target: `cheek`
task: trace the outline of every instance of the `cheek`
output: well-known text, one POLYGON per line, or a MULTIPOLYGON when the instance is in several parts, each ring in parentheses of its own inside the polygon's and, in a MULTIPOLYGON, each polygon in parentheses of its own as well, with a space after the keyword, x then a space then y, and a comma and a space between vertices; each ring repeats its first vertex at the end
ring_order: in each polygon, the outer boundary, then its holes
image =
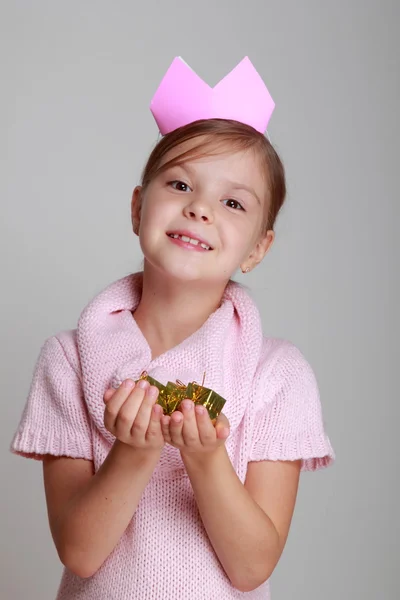
POLYGON ((252 248, 257 244, 264 229, 265 225, 266 216, 267 214, 265 209, 260 207, 258 211, 253 215, 250 223, 249 232, 249 243, 252 248))
POLYGON ((176 213, 176 208, 166 193, 162 189, 156 188, 144 199, 142 207, 142 219, 146 222, 150 222, 150 221, 158 226, 165 226, 171 218, 172 219, 176 213))
POLYGON ((158 202, 153 198, 144 201, 142 208, 141 217, 141 224, 143 228, 152 224, 154 225, 158 224, 161 220, 164 213, 163 208, 164 208, 162 202, 158 202))
POLYGON ((140 229, 140 243, 144 253, 149 252, 156 245, 163 240, 165 233, 168 228, 176 219, 169 203, 164 201, 164 199, 160 194, 156 197, 146 198, 142 206, 140 229))
POLYGON ((258 236, 258 231, 260 228, 260 217, 257 215, 253 215, 242 219, 232 220, 228 223, 226 223, 224 230, 224 235, 225 245, 229 246, 235 254, 240 255, 251 250, 258 236))

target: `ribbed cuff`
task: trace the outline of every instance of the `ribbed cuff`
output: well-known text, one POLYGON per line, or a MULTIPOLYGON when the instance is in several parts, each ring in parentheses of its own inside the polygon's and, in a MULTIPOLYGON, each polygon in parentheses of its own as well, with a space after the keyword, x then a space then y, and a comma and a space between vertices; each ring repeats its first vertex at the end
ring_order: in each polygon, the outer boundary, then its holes
POLYGON ((81 439, 73 437, 60 437, 51 431, 45 432, 33 429, 29 427, 25 427, 22 431, 18 431, 15 435, 10 447, 10 452, 26 457, 40 459, 47 454, 55 456, 64 456, 74 458, 81 458, 89 460, 93 460, 93 455, 91 445, 88 441, 82 441, 81 439))
POLYGON ((255 444, 250 455, 249 461, 260 461, 264 460, 279 461, 291 461, 302 460, 301 471, 315 471, 329 466, 335 461, 335 456, 328 437, 322 434, 318 436, 312 436, 293 439, 273 440, 264 439, 255 444))

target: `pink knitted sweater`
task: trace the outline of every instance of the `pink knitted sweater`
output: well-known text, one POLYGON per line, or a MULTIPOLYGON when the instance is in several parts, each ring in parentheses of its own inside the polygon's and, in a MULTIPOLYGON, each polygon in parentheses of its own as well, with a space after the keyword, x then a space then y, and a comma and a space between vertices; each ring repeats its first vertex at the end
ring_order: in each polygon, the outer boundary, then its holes
MULTIPOLYGON (((200 329, 180 344, 153 360, 147 343, 132 315, 140 299, 141 275, 136 273, 112 284, 90 302, 81 315, 76 330, 62 332, 46 341, 39 356, 27 402, 11 448, 17 454, 34 458, 47 454, 91 459, 96 471, 105 459, 114 440, 103 424, 103 393, 110 384, 116 386, 127 377, 136 378, 145 370, 165 384, 168 380, 200 380, 206 371, 207 385, 227 399, 224 411, 231 424, 231 434, 226 444, 229 455, 240 480, 244 482, 249 461, 302 459, 302 470, 314 470, 332 463, 333 451, 324 430, 317 384, 311 367, 298 349, 287 341, 263 337, 260 316, 253 302, 239 285, 232 283, 228 285, 221 305, 200 329)), ((239 592, 230 584, 213 550, 201 521, 189 480, 177 449, 167 445, 130 523, 115 549, 95 575, 87 579, 81 579, 65 569, 57 596, 58 600, 199 600, 246 598, 253 600, 269 599, 269 582, 251 592, 239 592)))

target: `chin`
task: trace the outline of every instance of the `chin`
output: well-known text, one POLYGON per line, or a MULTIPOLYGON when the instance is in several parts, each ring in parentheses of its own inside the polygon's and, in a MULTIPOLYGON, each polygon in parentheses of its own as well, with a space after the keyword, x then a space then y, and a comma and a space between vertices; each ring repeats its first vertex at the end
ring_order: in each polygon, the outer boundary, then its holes
POLYGON ((210 269, 205 266, 200 267, 200 265, 190 264, 190 261, 183 262, 174 260, 166 261, 153 260, 150 258, 145 258, 145 268, 147 272, 154 273, 157 277, 161 277, 183 283, 192 283, 199 282, 208 283, 216 285, 221 285, 226 283, 230 277, 223 273, 210 272, 210 269))
POLYGON ((187 282, 204 281, 207 277, 207 273, 202 269, 197 268, 191 265, 169 264, 162 269, 165 275, 166 276, 178 280, 176 281, 187 282))

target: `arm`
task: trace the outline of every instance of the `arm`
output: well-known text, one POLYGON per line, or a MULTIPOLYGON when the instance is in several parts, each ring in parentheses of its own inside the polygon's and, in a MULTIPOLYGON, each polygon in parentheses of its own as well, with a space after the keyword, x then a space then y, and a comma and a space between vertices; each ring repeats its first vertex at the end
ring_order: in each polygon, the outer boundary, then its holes
POLYGON ((214 428, 204 407, 194 406, 192 402, 185 400, 182 404, 182 413, 174 413, 170 418, 162 416, 162 427, 165 440, 179 448, 190 479, 202 520, 212 545, 227 575, 234 586, 241 591, 251 591, 268 579, 276 566, 285 545, 294 508, 297 493, 300 469, 300 462, 255 462, 249 464, 245 486, 238 478, 229 459, 224 443, 229 434, 229 423, 222 414, 214 428))
POLYGON ((117 440, 98 472, 94 476, 92 462, 87 460, 48 456, 43 460, 44 480, 49 519, 52 536, 62 563, 80 577, 89 577, 95 573, 115 547, 129 523, 136 509, 142 494, 158 461, 159 453, 140 452, 117 440))
POLYGON ((164 442, 160 425, 161 407, 155 404, 158 392, 157 388, 150 388, 146 382, 135 388, 121 386, 117 392, 107 391, 105 398, 106 406, 104 422, 107 428, 116 436, 116 440, 105 461, 94 476, 92 461, 59 457, 44 457, 44 480, 50 527, 58 553, 63 564, 80 577, 89 577, 95 573, 112 551, 120 539, 134 514, 143 492, 159 459, 164 442))
POLYGON ((294 508, 297 491, 300 468, 299 462, 288 463, 282 462, 273 463, 265 461, 249 464, 245 486, 241 483, 234 470, 225 448, 221 447, 217 452, 206 456, 205 460, 200 461, 189 454, 183 458, 189 476, 202 520, 213 547, 227 575, 235 587, 244 592, 253 590, 269 578, 278 562, 286 541, 294 508))

